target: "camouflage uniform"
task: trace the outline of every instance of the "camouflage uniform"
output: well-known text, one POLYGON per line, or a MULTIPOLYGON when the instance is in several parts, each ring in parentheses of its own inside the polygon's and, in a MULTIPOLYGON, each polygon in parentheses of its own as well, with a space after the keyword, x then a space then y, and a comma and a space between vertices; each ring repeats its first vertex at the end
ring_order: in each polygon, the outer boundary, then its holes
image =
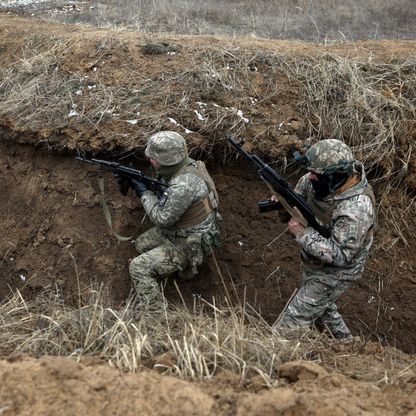
POLYGON ((162 293, 155 278, 159 276, 163 277, 177 272, 181 278, 191 278, 197 273, 197 269, 203 262, 205 257, 210 254, 212 249, 219 244, 219 233, 217 225, 217 211, 218 197, 212 181, 205 169, 203 162, 197 162, 187 157, 186 144, 182 136, 173 132, 160 132, 150 137, 146 152, 147 156, 159 161, 163 166, 173 166, 174 171, 178 165, 178 170, 169 178, 167 190, 160 197, 150 190, 143 193, 141 200, 144 208, 151 221, 155 226, 138 237, 135 243, 136 249, 141 254, 132 260, 129 267, 135 290, 139 309, 147 309, 153 311, 162 311, 164 301, 162 293), (208 201, 212 202, 210 210, 202 211, 202 201, 208 201), (172 142, 185 145, 183 149, 179 146, 176 156, 172 142), (186 161, 182 161, 184 152, 186 161))
MULTIPOLYGON (((331 236, 327 239, 310 227, 306 228, 304 234, 296 239, 302 250, 303 273, 301 287, 284 312, 276 326, 280 328, 294 328, 310 326, 316 323, 323 325, 337 338, 351 337, 351 333, 337 310, 335 303, 351 284, 361 276, 373 238, 373 228, 375 221, 375 205, 372 190, 366 179, 363 164, 353 160, 352 152, 345 155, 346 145, 336 140, 324 140, 310 150, 312 154, 311 158, 317 157, 322 164, 336 171, 336 166, 330 166, 334 158, 339 162, 343 154, 345 158, 340 162, 353 168, 352 177, 340 188, 320 200, 314 199, 315 193, 308 173, 300 179, 295 189, 308 203, 320 222, 331 229, 331 236), (312 153, 317 148, 327 150, 324 154, 312 153)), ((309 170, 315 173, 323 173, 311 166, 309 170)))

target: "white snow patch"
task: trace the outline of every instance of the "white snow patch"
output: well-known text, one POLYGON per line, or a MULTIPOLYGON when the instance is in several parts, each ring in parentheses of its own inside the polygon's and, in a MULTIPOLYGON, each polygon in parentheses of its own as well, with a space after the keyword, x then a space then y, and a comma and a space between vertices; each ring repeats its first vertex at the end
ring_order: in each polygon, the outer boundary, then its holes
POLYGON ((11 0, 7 1, 1 1, 0 3, 0 7, 17 7, 26 5, 30 5, 44 3, 52 1, 50 0, 11 0))
POLYGON ((207 119, 196 110, 193 111, 196 113, 198 119, 202 121, 206 120, 207 119))
POLYGON ((241 119, 246 123, 248 123, 250 120, 248 118, 244 117, 242 112, 243 111, 239 110, 237 112, 238 117, 239 115, 241 119))
POLYGON ((133 119, 131 120, 126 120, 126 122, 130 124, 135 125, 138 123, 138 119, 133 119))
POLYGON ((168 120, 173 124, 177 126, 179 126, 179 123, 175 120, 172 118, 168 117, 168 120))
POLYGON ((192 133, 194 132, 190 130, 183 126, 175 120, 173 119, 174 118, 168 117, 168 119, 171 123, 184 129, 185 133, 188 134, 192 133))

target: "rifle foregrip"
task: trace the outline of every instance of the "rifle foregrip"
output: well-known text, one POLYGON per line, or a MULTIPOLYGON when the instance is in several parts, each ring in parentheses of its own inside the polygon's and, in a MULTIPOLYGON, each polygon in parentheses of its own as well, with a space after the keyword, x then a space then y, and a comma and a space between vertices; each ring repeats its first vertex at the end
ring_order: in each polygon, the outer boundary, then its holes
POLYGON ((264 200, 257 203, 259 213, 262 213, 274 211, 278 210, 281 206, 282 205, 278 202, 276 201, 264 200))

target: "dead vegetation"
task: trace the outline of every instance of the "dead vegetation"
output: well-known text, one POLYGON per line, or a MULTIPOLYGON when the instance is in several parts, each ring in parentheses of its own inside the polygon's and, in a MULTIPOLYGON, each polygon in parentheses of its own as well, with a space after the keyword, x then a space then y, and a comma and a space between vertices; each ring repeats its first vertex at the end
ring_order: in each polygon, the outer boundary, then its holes
POLYGON ((79 23, 101 27, 134 30, 142 32, 158 32, 179 34, 244 36, 280 39, 296 39, 327 44, 334 41, 354 41, 358 39, 413 39, 416 34, 413 22, 416 18, 412 0, 397 0, 393 2, 386 0, 369 0, 365 2, 357 0, 270 0, 242 0, 225 2, 218 0, 205 1, 201 0, 97 0, 85 2, 73 2, 69 4, 59 0, 51 0, 24 6, 18 0, 11 2, 0 2, 0 8, 19 14, 40 16, 62 23, 79 23))
POLYGON ((15 61, 0 72, 0 116, 14 122, 14 128, 37 132, 42 129, 47 140, 48 131, 70 128, 81 133, 83 127, 97 129, 104 125, 118 128, 121 133, 116 137, 104 138, 106 151, 117 145, 130 149, 143 147, 146 135, 162 128, 176 128, 189 135, 190 146, 209 154, 225 146, 224 133, 228 132, 260 142, 263 138, 270 138, 277 143, 283 143, 286 133, 276 126, 279 110, 274 103, 282 89, 277 80, 283 76, 299 95, 298 109, 302 116, 305 127, 295 132, 299 143, 312 135, 315 139, 334 138, 345 140, 378 180, 384 179, 393 187, 405 184, 414 190, 414 173, 416 97, 415 62, 413 58, 395 62, 377 62, 369 55, 363 58, 348 58, 327 53, 311 57, 292 57, 285 54, 245 51, 231 45, 226 49, 194 49, 190 55, 191 60, 180 73, 173 69, 151 77, 140 75, 128 62, 124 70, 130 73, 128 84, 110 84, 103 75, 101 67, 106 59, 120 47, 129 48, 113 39, 101 39, 90 54, 88 71, 63 69, 64 59, 76 45, 67 39, 33 34, 27 40, 15 61), (265 126, 253 136, 253 125, 265 126))
POLYGON ((0 356, 12 356, 22 352, 37 357, 49 355, 71 357, 79 361, 87 357, 97 357, 124 371, 134 372, 146 367, 156 369, 160 372, 188 379, 207 380, 222 371, 231 371, 239 376, 242 383, 254 376, 260 376, 268 388, 278 384, 278 369, 283 363, 299 359, 311 360, 323 366, 331 372, 337 370, 349 376, 377 384, 405 384, 416 377, 414 359, 394 349, 384 349, 380 345, 358 338, 347 344, 341 344, 325 335, 310 331, 283 336, 276 333, 245 303, 233 308, 225 302, 224 307, 196 300, 193 310, 177 306, 166 307, 164 316, 155 316, 144 312, 135 316, 129 304, 120 309, 114 309, 108 303, 102 289, 97 290, 89 288, 78 295, 78 307, 67 306, 58 291, 45 291, 31 301, 25 301, 19 291, 0 304, 0 356), (370 362, 368 368, 359 368, 357 364, 362 362, 361 354, 365 354, 370 362))
POLYGON ((345 140, 370 170, 381 169, 383 173, 379 178, 391 179, 392 186, 399 185, 409 172, 409 162, 415 151, 415 142, 411 139, 416 113, 416 83, 414 77, 416 61, 412 59, 396 63, 375 63, 371 56, 361 59, 353 59, 327 54, 314 58, 293 60, 287 67, 288 72, 303 85, 304 101, 299 105, 308 122, 310 135, 318 138, 332 138, 345 140))
MULTIPOLYGON (((397 231, 392 238, 405 244, 415 231, 396 225, 406 223, 415 201, 410 198, 405 211, 391 208, 391 188, 415 189, 415 156, 416 81, 414 75, 416 64, 413 58, 388 62, 375 61, 371 56, 352 58, 326 53, 315 56, 294 57, 283 53, 241 50, 232 44, 225 48, 194 48, 184 69, 177 71, 173 67, 161 75, 145 76, 136 71, 133 65, 127 62, 124 69, 129 74, 127 84, 109 82, 102 74, 104 62, 121 47, 128 52, 131 45, 115 38, 100 38, 90 52, 87 71, 65 69, 65 59, 78 44, 63 37, 33 34, 27 38, 15 61, 0 71, 0 116, 18 130, 37 134, 40 142, 60 148, 76 148, 104 152, 119 148, 130 153, 142 148, 148 135, 162 129, 175 129, 186 134, 191 152, 205 156, 219 155, 225 159, 230 152, 223 137, 228 133, 249 139, 257 152, 271 155, 285 167, 291 158, 290 151, 301 146, 307 138, 312 137, 316 140, 330 138, 345 140, 365 164, 373 183, 383 189, 379 214, 397 231), (301 127, 289 133, 277 123, 280 109, 274 104, 286 86, 279 84, 282 76, 299 96, 298 110, 302 118, 301 127), (87 139, 92 134, 104 137, 94 146, 87 139), (67 131, 74 140, 65 145, 67 131)), ((179 49, 165 42, 170 54, 182 54, 179 49)))

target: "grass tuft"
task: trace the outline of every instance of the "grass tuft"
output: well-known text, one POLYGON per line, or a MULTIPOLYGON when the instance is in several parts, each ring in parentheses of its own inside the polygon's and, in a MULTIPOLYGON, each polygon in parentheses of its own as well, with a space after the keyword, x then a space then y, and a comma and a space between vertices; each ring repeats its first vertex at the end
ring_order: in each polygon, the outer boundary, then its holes
MULTIPOLYGON (((195 305, 194 311, 178 306, 167 306, 164 314, 134 313, 129 304, 119 309, 112 308, 107 303, 103 289, 85 289, 77 298, 78 306, 74 307, 64 303, 58 293, 44 291, 32 301, 26 301, 18 291, 0 304, 0 356, 4 357, 20 353, 26 353, 37 357, 46 355, 67 356, 79 361, 87 357, 97 357, 124 371, 134 372, 144 368, 153 368, 163 373, 186 379, 207 380, 223 371, 230 371, 238 375, 242 383, 252 377, 260 375, 267 386, 272 387, 278 382, 278 367, 286 362, 301 359, 313 361, 322 365, 330 371, 340 368, 348 375, 358 371, 353 365, 356 356, 376 348, 382 357, 384 352, 381 346, 356 339, 353 343, 343 344, 311 330, 282 335, 272 331, 271 327, 243 305, 232 307, 226 303, 224 307, 202 301, 195 305)), ((389 352, 390 363, 374 364, 371 371, 359 371, 355 377, 376 383, 382 379, 394 383, 404 383, 416 375, 414 366, 410 357, 393 350, 389 352)))

